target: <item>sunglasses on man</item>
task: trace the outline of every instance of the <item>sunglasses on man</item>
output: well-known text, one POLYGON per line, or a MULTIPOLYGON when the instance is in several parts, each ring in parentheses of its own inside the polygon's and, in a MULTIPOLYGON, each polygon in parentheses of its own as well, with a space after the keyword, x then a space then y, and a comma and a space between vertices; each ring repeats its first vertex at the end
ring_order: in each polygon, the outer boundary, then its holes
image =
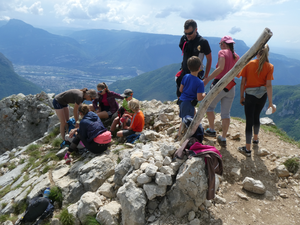
POLYGON ((194 33, 195 29, 194 30, 188 33, 184 32, 185 35, 192 35, 194 33))

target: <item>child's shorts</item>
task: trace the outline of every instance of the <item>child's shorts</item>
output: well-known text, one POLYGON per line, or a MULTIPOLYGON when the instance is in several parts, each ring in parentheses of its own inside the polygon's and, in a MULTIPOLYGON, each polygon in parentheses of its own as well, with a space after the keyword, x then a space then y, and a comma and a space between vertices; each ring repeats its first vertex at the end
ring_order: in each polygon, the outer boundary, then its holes
POLYGON ((191 101, 187 100, 189 101, 182 101, 180 104, 180 112, 179 114, 180 118, 184 118, 185 116, 190 115, 191 117, 195 117, 194 116, 195 107, 191 104, 191 101))
POLYGON ((123 134, 123 137, 126 137, 135 133, 137 133, 132 130, 122 130, 123 134))

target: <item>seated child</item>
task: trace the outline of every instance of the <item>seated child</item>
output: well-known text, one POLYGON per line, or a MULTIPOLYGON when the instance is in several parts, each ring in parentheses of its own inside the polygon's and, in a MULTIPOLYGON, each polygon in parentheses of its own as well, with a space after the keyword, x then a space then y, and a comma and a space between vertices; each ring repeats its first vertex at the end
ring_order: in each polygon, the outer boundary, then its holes
POLYGON ((115 131, 117 124, 122 125, 120 126, 124 129, 128 129, 128 126, 129 128, 131 122, 131 118, 134 113, 128 106, 128 102, 133 99, 135 99, 131 96, 133 96, 133 91, 130 89, 126 89, 122 95, 120 96, 124 97, 124 99, 122 103, 122 105, 118 111, 118 117, 115 118, 110 128, 110 131, 113 133, 115 131))
MULTIPOLYGON (((195 107, 196 104, 192 104, 202 100, 206 95, 204 92, 204 84, 202 80, 198 78, 198 72, 200 71, 201 63, 200 59, 196 56, 193 56, 188 59, 187 64, 191 74, 187 74, 183 77, 179 90, 181 94, 179 101, 180 111, 179 117, 183 119, 184 117, 188 115, 192 117, 194 117, 195 107)), ((178 134, 179 136, 180 134, 181 128, 181 124, 180 126, 178 134)))
POLYGON ((120 137, 126 137, 137 132, 142 132, 142 131, 144 127, 144 116, 143 112, 139 109, 139 101, 135 99, 132 99, 128 104, 129 108, 134 112, 133 118, 132 116, 130 127, 126 130, 122 130, 117 132, 117 136, 120 137))

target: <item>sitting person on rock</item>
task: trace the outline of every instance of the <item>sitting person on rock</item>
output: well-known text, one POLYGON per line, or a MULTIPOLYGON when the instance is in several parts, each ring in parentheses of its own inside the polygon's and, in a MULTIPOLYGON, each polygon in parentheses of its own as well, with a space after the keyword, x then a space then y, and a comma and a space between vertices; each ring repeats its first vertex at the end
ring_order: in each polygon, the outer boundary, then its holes
POLYGON ((69 119, 69 111, 68 104, 73 103, 75 103, 74 108, 74 113, 75 123, 78 119, 78 108, 81 103, 85 100, 91 101, 97 97, 97 92, 93 89, 89 90, 85 88, 80 90, 78 89, 72 89, 59 94, 54 97, 53 102, 53 106, 60 122, 60 133, 63 140, 62 144, 61 145, 61 149, 65 144, 65 128, 69 119))
POLYGON ((72 152, 77 150, 77 146, 81 140, 87 149, 91 152, 96 154, 100 154, 107 149, 108 145, 111 141, 111 133, 106 129, 96 113, 89 111, 89 106, 85 104, 81 104, 79 107, 79 114, 82 118, 79 125, 79 129, 75 128, 69 132, 70 137, 76 136, 73 140, 64 158, 67 164, 71 163, 70 155, 72 152))
POLYGON ((124 97, 124 99, 121 106, 118 111, 118 117, 115 118, 110 128, 110 131, 113 133, 115 131, 117 124, 123 125, 122 128, 127 130, 130 125, 132 116, 134 115, 134 112, 129 108, 128 103, 130 100, 134 99, 133 96, 133 91, 130 89, 126 89, 122 95, 120 96, 124 97))
POLYGON ((131 99, 133 100, 129 101, 128 106, 134 113, 133 117, 132 117, 130 126, 128 129, 119 131, 117 132, 117 136, 120 137, 126 137, 130 135, 134 134, 137 132, 142 132, 142 131, 144 127, 144 115, 142 111, 140 110, 139 101, 136 99, 131 99))
POLYGON ((107 84, 103 83, 99 83, 97 86, 98 94, 98 98, 97 98, 93 101, 93 105, 90 106, 90 110, 96 112, 100 119, 106 119, 111 118, 113 114, 117 112, 119 108, 119 106, 115 99, 125 99, 119 94, 109 90, 107 84))

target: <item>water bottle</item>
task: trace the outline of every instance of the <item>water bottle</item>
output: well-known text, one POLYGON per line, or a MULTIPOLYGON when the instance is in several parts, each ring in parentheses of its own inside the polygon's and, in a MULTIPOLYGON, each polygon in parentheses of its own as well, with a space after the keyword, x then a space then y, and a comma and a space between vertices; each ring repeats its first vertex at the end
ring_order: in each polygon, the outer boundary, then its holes
MULTIPOLYGON (((266 115, 268 115, 272 114, 272 107, 269 107, 266 112, 266 115)), ((274 104, 273 105, 273 106, 276 110, 276 105, 274 104)))
POLYGON ((43 194, 43 197, 48 198, 49 198, 50 192, 50 188, 48 188, 50 187, 46 188, 43 194))

